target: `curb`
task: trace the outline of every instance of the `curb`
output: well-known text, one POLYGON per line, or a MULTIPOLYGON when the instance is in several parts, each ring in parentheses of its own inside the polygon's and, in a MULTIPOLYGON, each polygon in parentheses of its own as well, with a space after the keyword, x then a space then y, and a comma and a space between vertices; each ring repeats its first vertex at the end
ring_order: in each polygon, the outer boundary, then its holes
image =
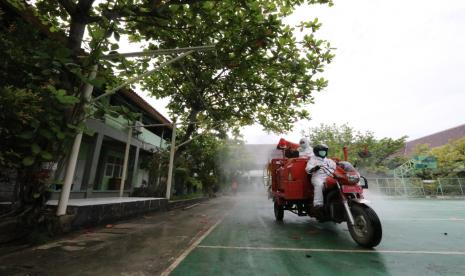
POLYGON ((207 197, 200 197, 198 198, 189 199, 181 200, 169 201, 168 204, 168 210, 172 210, 177 209, 184 208, 206 201, 210 199, 207 197))

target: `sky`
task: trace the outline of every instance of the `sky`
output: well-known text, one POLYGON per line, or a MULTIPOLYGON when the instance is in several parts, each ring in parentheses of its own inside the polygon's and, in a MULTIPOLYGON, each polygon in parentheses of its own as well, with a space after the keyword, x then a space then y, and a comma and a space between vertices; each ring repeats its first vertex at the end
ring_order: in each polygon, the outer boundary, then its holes
MULTIPOLYGON (((259 125, 244 128, 243 133, 247 143, 276 143, 281 136, 297 143, 302 131, 322 124, 348 124, 357 130, 374 132, 375 136, 398 138, 405 135, 411 140, 465 123, 465 1, 459 0, 434 1, 430 0, 394 0, 390 1, 372 0, 335 0, 334 7, 320 6, 300 6, 293 15, 286 19, 287 24, 294 25, 303 20, 310 20, 317 17, 323 25, 315 36, 329 41, 335 49, 336 58, 326 68, 322 76, 330 82, 324 91, 314 93, 315 103, 307 107, 313 119, 297 122, 292 132, 285 134, 264 133, 259 125)), ((164 108, 167 100, 157 100, 144 97, 163 114, 168 114, 164 108)))

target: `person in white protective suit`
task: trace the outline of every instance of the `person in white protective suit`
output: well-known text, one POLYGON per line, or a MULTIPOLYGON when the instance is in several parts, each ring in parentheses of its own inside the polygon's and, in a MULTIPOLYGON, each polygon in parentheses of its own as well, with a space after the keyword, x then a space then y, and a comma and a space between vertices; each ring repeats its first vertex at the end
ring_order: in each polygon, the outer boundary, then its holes
POLYGON ((300 145, 298 149, 299 153, 299 157, 310 157, 314 155, 312 147, 311 147, 307 138, 301 138, 299 142, 299 146, 300 145))
POLYGON ((307 173, 312 174, 311 181, 314 188, 314 194, 313 205, 315 210, 322 209, 324 202, 323 195, 323 191, 324 183, 327 177, 336 170, 336 164, 332 159, 326 158, 329 149, 326 145, 322 144, 323 145, 318 145, 313 148, 314 155, 309 160, 305 169, 307 173))

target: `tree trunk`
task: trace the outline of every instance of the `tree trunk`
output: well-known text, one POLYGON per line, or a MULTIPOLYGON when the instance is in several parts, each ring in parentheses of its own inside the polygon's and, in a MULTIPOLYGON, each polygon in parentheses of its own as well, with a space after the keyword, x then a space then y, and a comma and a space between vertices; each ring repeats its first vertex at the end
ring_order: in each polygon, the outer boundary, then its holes
MULTIPOLYGON (((197 129, 197 124, 189 124, 184 135, 179 139, 177 139, 175 140, 180 141, 176 144, 182 143, 186 141, 191 138, 191 136, 197 129)), ((188 123, 191 122, 195 122, 196 119, 198 114, 201 111, 195 110, 197 109, 192 109, 188 117, 188 123)), ((185 149, 185 145, 184 145, 180 147, 179 147, 176 152, 175 155, 175 160, 185 149)))
POLYGON ((81 46, 85 30, 87 24, 84 22, 80 20, 84 20, 80 18, 74 19, 74 17, 73 16, 70 26, 70 31, 68 39, 68 47, 72 52, 74 56, 75 56, 79 55, 80 49, 81 51, 81 46))
POLYGON ((68 46, 75 56, 80 52, 84 34, 87 23, 90 17, 90 13, 94 0, 80 0, 76 5, 72 13, 70 13, 71 19, 70 26, 70 30, 68 40, 68 46))

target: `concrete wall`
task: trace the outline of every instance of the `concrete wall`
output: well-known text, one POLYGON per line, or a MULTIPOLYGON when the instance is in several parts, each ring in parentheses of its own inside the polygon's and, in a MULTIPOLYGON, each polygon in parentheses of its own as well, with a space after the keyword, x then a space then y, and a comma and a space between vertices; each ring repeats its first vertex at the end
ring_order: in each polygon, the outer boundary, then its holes
MULTIPOLYGON (((162 143, 162 147, 167 147, 168 143, 162 141, 161 137, 155 134, 149 130, 143 127, 142 126, 139 130, 141 133, 136 138, 142 142, 150 144, 158 147, 160 144, 160 140, 162 143)), ((128 121, 121 116, 117 117, 113 117, 108 115, 106 115, 104 120, 105 124, 113 128, 126 134, 127 133, 127 129, 128 128, 126 128, 128 121)))
MULTIPOLYGON (((63 217, 62 224, 63 230, 66 231, 76 230, 85 227, 89 227, 116 221, 126 218, 129 218, 149 212, 158 211, 165 211, 168 207, 168 199, 155 198, 151 199, 143 199, 132 202, 127 202, 79 206, 68 206, 67 215, 63 217)), ((50 208, 54 208, 51 205, 50 208)))
MULTIPOLYGON (((94 191, 89 195, 87 195, 85 191, 75 192, 72 191, 70 194, 70 199, 74 199, 93 198, 100 198, 115 197, 119 197, 119 191, 94 191)), ((50 199, 53 200, 58 200, 60 195, 59 191, 55 192, 53 192, 50 199)), ((130 194, 130 192, 131 191, 127 190, 123 192, 123 197, 128 197, 130 194)))

